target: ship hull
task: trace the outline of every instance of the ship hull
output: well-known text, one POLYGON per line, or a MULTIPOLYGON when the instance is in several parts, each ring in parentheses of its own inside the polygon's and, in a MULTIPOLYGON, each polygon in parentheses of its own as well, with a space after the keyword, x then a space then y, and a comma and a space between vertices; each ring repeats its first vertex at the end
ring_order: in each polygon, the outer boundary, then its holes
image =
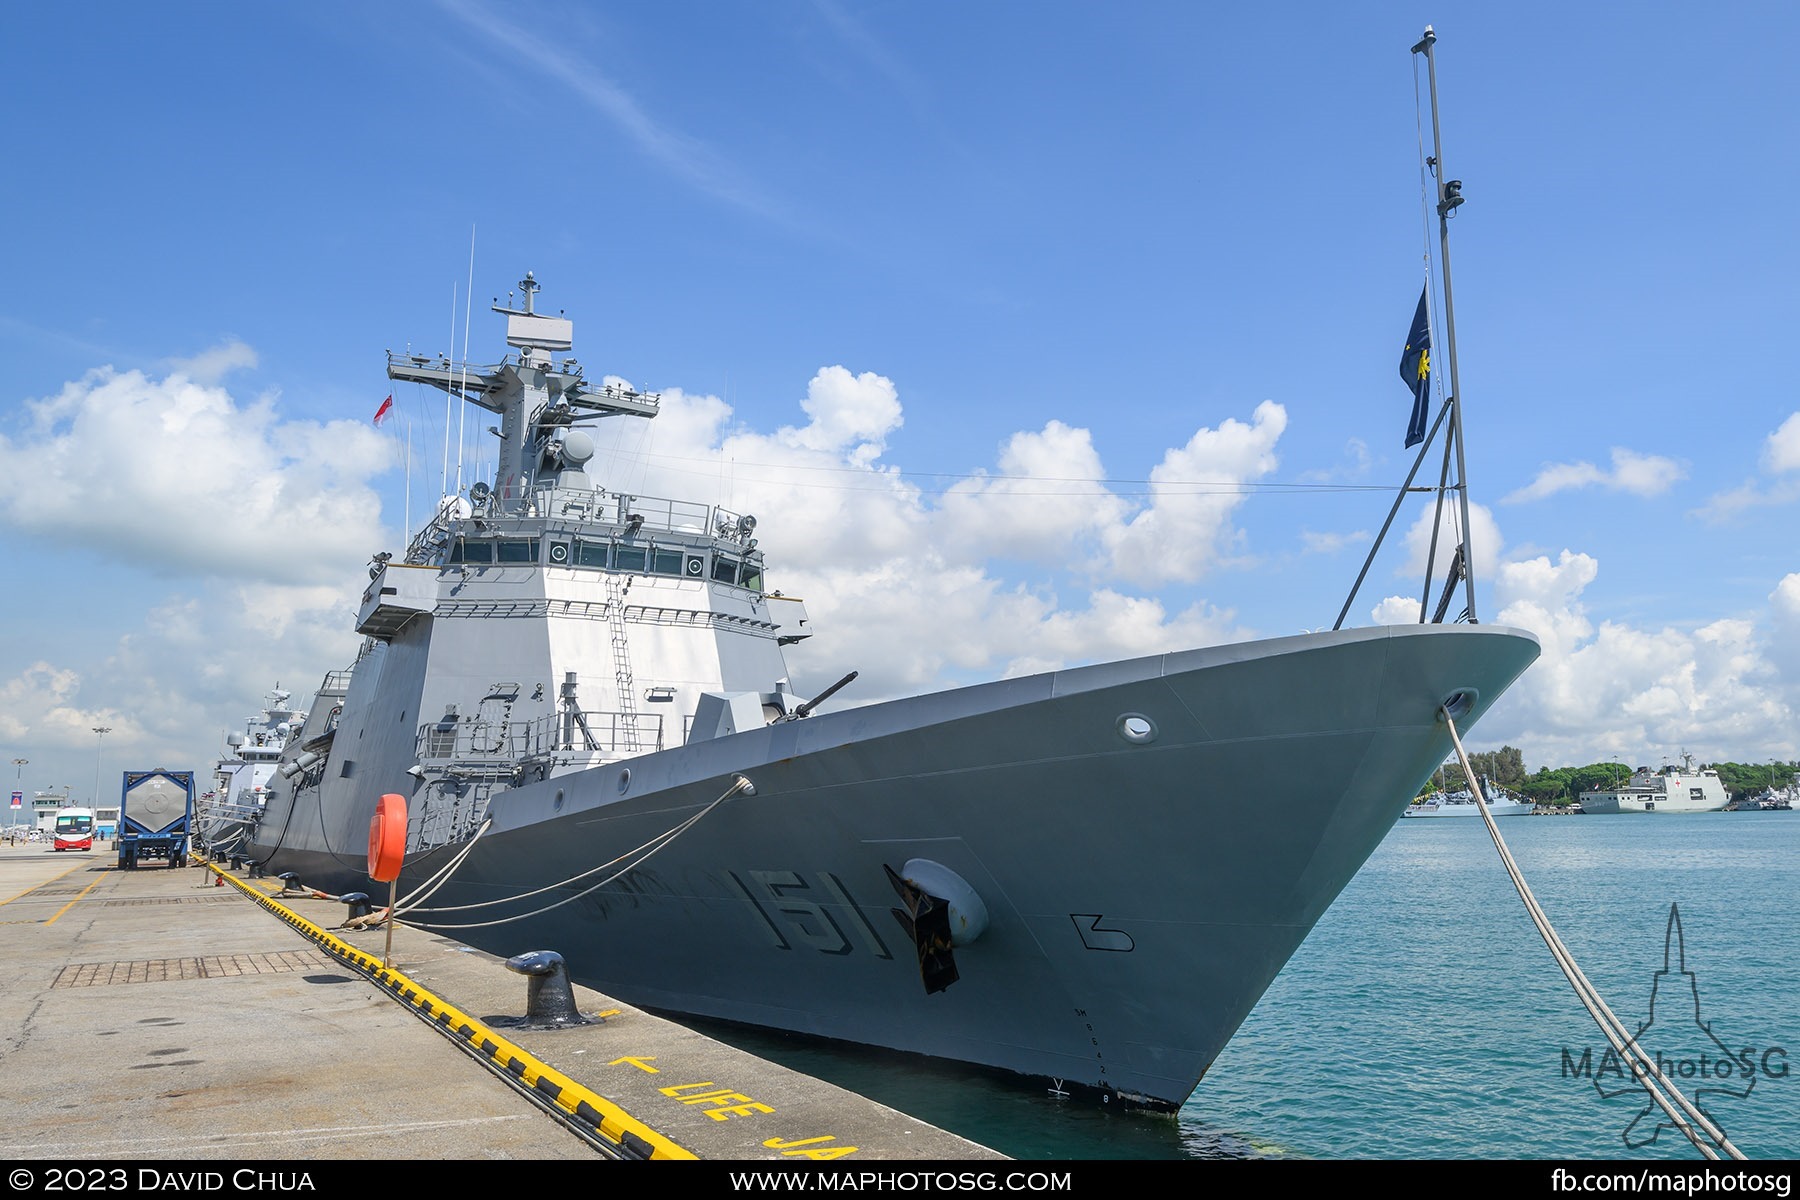
POLYGON ((1651 796, 1642 797, 1606 794, 1584 794, 1580 797, 1583 813, 1594 814, 1642 813, 1676 814, 1721 811, 1728 801, 1696 800, 1683 797, 1651 796))
MULTIPOLYGON (((410 913, 403 897, 462 847, 440 847, 411 860, 401 882, 402 919, 501 955, 555 949, 577 981, 642 1008, 777 1029, 973 1063, 1150 1109, 1180 1106, 1324 911, 1370 854, 1451 747, 1438 707, 1459 694, 1473 703, 1459 723, 1473 723, 1539 653, 1531 635, 1487 626, 1410 626, 1284 638, 1081 668, 812 716, 544 779, 497 794, 486 812, 492 822, 444 885, 410 913), (955 982, 929 993, 888 872, 941 881, 962 914, 986 909, 979 935, 952 950, 955 982), (693 820, 632 871, 606 865, 693 820), (741 775, 755 791, 716 803, 741 775)), ((366 869, 369 821, 379 793, 410 791, 409 760, 397 758, 359 772, 359 786, 275 793, 248 851, 271 873, 294 871, 309 888, 373 891, 366 869)))

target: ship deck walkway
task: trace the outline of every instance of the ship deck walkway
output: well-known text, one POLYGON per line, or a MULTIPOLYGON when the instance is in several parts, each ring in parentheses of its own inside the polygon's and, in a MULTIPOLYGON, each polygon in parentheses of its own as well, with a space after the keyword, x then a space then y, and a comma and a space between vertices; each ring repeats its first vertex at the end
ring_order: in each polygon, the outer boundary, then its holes
POLYGON ((106 852, 55 852, 40 843, 0 848, 0 1074, 7 1079, 9 1121, 0 1124, 0 1159, 248 1160, 689 1159, 794 1163, 1003 1159, 994 1151, 575 984, 576 1009, 595 1022, 563 1028, 523 1029, 530 980, 492 955, 402 923, 392 931, 341 929, 349 910, 336 900, 281 894, 282 882, 196 861, 186 869, 119 870, 106 852))

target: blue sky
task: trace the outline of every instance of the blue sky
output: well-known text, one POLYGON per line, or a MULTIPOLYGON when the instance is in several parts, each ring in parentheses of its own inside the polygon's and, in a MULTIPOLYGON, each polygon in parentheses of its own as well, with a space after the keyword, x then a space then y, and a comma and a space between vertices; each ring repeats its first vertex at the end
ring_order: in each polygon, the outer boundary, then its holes
MULTIPOLYGON (((474 360, 499 356, 499 320, 486 307, 532 270, 543 310, 567 310, 587 369, 665 392, 664 416, 616 432, 599 466, 608 485, 755 511, 773 585, 805 596, 822 633, 789 658, 802 692, 858 668, 857 702, 1050 666, 1330 626, 1409 465, 1398 355, 1437 236, 1421 205, 1423 62, 1408 50, 1435 25, 1446 167, 1466 194, 1451 240, 1482 620, 1525 625, 1545 640, 1545 656, 1474 732, 1472 749, 1518 744, 1531 767, 1606 758, 1765 761, 1800 754, 1800 407, 1794 195, 1800 13, 1788 6, 1306 5, 1277 12, 1185 3, 472 3, 394 4, 13 6, 5 14, 9 242, 0 329, 9 378, 0 398, 0 550, 10 564, 0 647, 0 758, 27 757, 26 790, 158 766, 203 771, 276 682, 302 696, 355 652, 350 613, 367 561, 437 498, 446 471, 443 399, 396 391, 398 418, 375 429, 387 348, 463 352, 474 360)), ((1411 503, 1348 620, 1396 619, 1419 587, 1403 538, 1424 510, 1411 503)))

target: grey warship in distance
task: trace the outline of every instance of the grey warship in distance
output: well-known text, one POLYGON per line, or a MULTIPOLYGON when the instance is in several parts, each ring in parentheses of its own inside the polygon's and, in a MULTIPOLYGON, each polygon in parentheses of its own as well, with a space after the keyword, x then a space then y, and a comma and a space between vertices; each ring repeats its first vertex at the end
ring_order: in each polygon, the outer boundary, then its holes
POLYGON ((535 278, 525 277, 521 307, 502 307, 509 354, 492 366, 390 353, 389 378, 430 384, 500 416, 497 476, 442 504, 399 559, 378 555, 355 622, 364 640, 353 666, 328 676, 282 762, 246 853, 266 869, 332 892, 375 891, 367 874, 370 819, 383 793, 405 796, 410 827, 398 918, 503 956, 552 948, 579 982, 643 1009, 763 1027, 976 1064, 1105 1102, 1169 1111, 1181 1105, 1290 956, 1452 748, 1441 708, 1466 727, 1538 656, 1530 633, 1470 623, 1348 629, 1102 663, 856 707, 793 692, 783 651, 811 634, 804 604, 768 588, 753 517, 698 503, 614 493, 589 474, 593 421, 657 416, 658 396, 590 381, 572 356, 572 321, 534 312, 535 278))
POLYGON ((240 852, 247 832, 259 815, 268 783, 281 761, 281 752, 291 734, 301 727, 306 714, 289 707, 291 693, 277 687, 265 696, 263 709, 246 719, 245 728, 226 735, 226 754, 214 764, 213 789, 199 798, 196 805, 195 824, 198 843, 216 858, 240 852))

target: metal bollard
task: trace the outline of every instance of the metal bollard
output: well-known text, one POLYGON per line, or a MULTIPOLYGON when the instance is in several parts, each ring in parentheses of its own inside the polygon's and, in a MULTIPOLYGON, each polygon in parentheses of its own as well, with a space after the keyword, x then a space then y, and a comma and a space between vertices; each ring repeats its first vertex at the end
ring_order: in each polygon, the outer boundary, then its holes
POLYGON ((281 873, 278 877, 282 882, 281 894, 302 890, 302 886, 298 874, 290 871, 281 873))
POLYGON ((264 876, 263 865, 259 862, 250 862, 248 874, 252 878, 261 878, 264 876))
POLYGON ((345 893, 338 898, 348 906, 347 920, 352 920, 369 915, 372 911, 369 894, 362 892, 345 893))
POLYGON ((229 861, 230 869, 235 870, 240 870, 244 867, 245 859, 241 853, 233 853, 230 857, 229 861))
POLYGON ((584 1017, 578 1012, 571 984, 561 955, 553 951, 532 951, 509 958, 504 962, 509 970, 528 976, 528 997, 525 1024, 536 1028, 582 1025, 597 1022, 584 1017))

